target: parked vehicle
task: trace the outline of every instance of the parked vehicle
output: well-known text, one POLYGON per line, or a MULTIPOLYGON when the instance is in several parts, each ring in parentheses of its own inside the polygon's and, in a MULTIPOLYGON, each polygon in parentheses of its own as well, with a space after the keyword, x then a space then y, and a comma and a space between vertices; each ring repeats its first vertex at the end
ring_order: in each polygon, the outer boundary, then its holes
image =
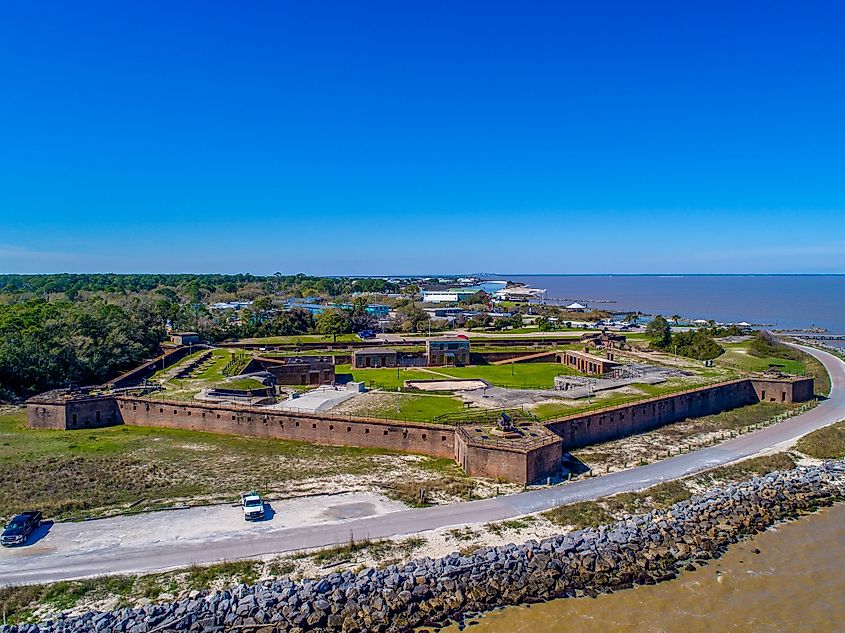
POLYGON ((371 330, 362 330, 358 333, 358 337, 363 340, 372 339, 376 337, 375 331, 371 330))
POLYGON ((242 507, 244 515, 244 519, 248 521, 255 520, 259 520, 263 519, 265 515, 264 510, 264 501, 256 491, 252 491, 242 494, 242 507))
POLYGON ((28 511, 13 517, 6 526, 0 537, 0 542, 4 546, 23 545, 34 531, 40 526, 42 519, 42 513, 39 511, 28 511))

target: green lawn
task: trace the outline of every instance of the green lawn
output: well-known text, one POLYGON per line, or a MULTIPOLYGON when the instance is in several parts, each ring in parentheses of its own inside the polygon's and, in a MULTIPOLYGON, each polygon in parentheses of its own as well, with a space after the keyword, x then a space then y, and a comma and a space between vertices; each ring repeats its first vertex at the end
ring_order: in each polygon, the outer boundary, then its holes
POLYGON ((541 331, 536 328, 520 328, 512 330, 486 330, 470 331, 468 335, 470 339, 477 339, 481 340, 501 335, 505 336, 517 334, 537 334, 536 338, 553 339, 576 339, 579 338, 572 333, 584 334, 582 333, 598 332, 594 329, 574 328, 562 328, 552 331, 541 331))
POLYGON ((369 386, 394 390, 403 386, 404 380, 426 380, 437 379, 436 375, 413 368, 390 368, 366 369, 352 369, 350 364, 340 364, 335 367, 336 374, 352 374, 353 380, 363 382, 369 386))
POLYGON ((432 367, 431 369, 436 372, 459 378, 481 378, 494 385, 515 387, 540 388, 552 389, 555 376, 567 374, 571 375, 577 373, 568 367, 557 363, 510 363, 501 365, 481 365, 462 367, 432 367))
MULTIPOLYGON (((225 349, 216 349, 211 351, 211 363, 206 365, 202 372, 197 375, 196 379, 205 380, 211 382, 219 381, 225 378, 222 373, 223 369, 232 357, 238 351, 225 349)), ((207 352, 207 350, 202 350, 189 355, 181 360, 175 365, 164 370, 160 370, 151 377, 151 380, 157 380, 170 371, 175 367, 185 367, 207 352)), ((189 377, 183 380, 190 380, 189 377)), ((184 379, 176 379, 180 381, 184 379)))
POLYGON ((400 368, 398 374, 396 368, 374 369, 352 369, 349 364, 336 366, 336 373, 351 373, 354 380, 388 389, 395 389, 403 386, 404 380, 435 380, 442 377, 469 378, 481 378, 494 385, 522 388, 552 388, 554 376, 577 373, 565 366, 555 363, 509 363, 502 365, 478 365, 462 367, 430 367, 428 372, 417 368, 400 368))
POLYGON ((242 379, 232 380, 218 383, 216 387, 223 389, 243 390, 262 389, 266 386, 259 380, 251 378, 244 378, 242 379))
POLYGON ((753 355, 748 352, 748 343, 739 343, 737 344, 721 344, 725 351, 725 353, 716 359, 716 363, 738 368, 745 371, 762 371, 768 369, 771 364, 783 365, 786 372, 791 373, 799 373, 805 370, 804 364, 800 361, 773 356, 759 357, 753 355))
MULTIPOLYGON (((335 343, 334 336, 312 335, 307 335, 302 335, 278 336, 268 337, 250 338, 240 339, 238 342, 254 344, 286 344, 309 343, 335 343)), ((351 342, 359 342, 362 340, 355 334, 343 334, 337 336, 336 343, 351 342)))
POLYGON ((548 420, 584 412, 589 410, 610 407, 628 403, 643 399, 646 396, 639 396, 631 394, 612 394, 608 391, 607 394, 602 396, 592 398, 592 400, 584 399, 577 401, 576 405, 550 402, 537 405, 531 408, 531 412, 539 418, 543 420, 548 420))
POLYGON ((367 409, 359 412, 361 415, 391 419, 421 422, 434 422, 436 417, 443 414, 459 412, 464 409, 463 402, 448 396, 395 394, 395 404, 367 409))

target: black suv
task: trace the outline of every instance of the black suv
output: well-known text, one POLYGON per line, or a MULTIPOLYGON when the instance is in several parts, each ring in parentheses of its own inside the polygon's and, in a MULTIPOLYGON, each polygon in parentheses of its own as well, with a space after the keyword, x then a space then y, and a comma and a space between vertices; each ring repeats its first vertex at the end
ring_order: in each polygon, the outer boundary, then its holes
POLYGON ((25 544, 30 535, 41 525, 42 513, 38 511, 29 511, 18 515, 12 518, 5 528, 0 537, 0 542, 4 546, 20 545, 25 544))

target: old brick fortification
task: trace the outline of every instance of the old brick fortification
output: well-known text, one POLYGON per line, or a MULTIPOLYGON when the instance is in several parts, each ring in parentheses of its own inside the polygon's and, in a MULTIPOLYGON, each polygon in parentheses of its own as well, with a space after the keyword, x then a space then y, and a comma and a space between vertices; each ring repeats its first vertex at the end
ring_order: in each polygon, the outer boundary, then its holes
POLYGON ((535 425, 518 440, 494 439, 487 429, 471 424, 454 426, 405 422, 318 413, 295 413, 248 406, 153 400, 143 397, 105 393, 53 391, 32 398, 27 402, 29 427, 41 429, 81 429, 123 424, 135 426, 170 428, 256 437, 302 441, 325 445, 381 448, 455 459, 471 475, 505 479, 520 483, 530 483, 560 474, 562 458, 565 451, 646 431, 691 417, 698 417, 765 400, 788 403, 810 400, 813 393, 813 378, 767 377, 746 378, 608 408, 582 413, 535 425))

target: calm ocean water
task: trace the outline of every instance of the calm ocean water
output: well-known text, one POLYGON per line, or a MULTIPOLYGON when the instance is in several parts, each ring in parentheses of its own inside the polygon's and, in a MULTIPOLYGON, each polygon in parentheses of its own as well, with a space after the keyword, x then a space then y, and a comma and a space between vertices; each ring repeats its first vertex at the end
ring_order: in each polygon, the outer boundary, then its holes
POLYGON ((747 276, 700 276, 696 275, 664 276, 586 276, 552 275, 508 276, 502 277, 548 290, 547 297, 563 298, 613 310, 638 310, 649 314, 677 315, 693 319, 701 318, 727 322, 745 321, 756 324, 766 324, 778 328, 804 328, 812 326, 824 327, 832 332, 845 334, 845 275, 747 276), (596 301, 614 301, 604 305, 596 301))
MULTIPOLYGON (((811 516, 779 526, 731 548, 725 556, 693 572, 685 572, 674 581, 622 591, 597 598, 563 599, 529 607, 513 607, 481 616, 478 624, 465 630, 477 633, 699 633, 730 631, 734 633, 842 633, 845 629, 845 556, 843 546, 845 505, 838 505, 811 516)), ((458 626, 446 628, 445 633, 457 633, 458 626)))

